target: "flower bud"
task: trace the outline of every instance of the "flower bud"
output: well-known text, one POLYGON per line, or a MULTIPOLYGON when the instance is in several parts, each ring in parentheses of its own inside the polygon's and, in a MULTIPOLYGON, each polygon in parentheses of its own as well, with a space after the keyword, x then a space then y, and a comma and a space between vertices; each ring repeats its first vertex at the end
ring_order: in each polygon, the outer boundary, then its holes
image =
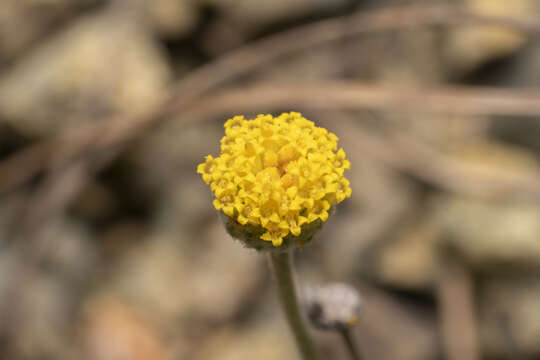
POLYGON ((362 300, 357 290, 347 284, 339 283, 332 283, 327 285, 314 287, 307 287, 304 291, 304 301, 310 321, 316 327, 325 330, 345 330, 356 324, 362 305, 362 300))

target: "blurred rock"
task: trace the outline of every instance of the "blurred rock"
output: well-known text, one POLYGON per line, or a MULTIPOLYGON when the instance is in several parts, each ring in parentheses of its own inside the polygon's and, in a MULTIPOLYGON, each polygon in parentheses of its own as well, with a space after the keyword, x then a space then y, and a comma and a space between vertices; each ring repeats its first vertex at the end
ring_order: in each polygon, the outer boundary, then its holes
POLYGON ((278 316, 268 316, 254 323, 240 329, 232 327, 228 327, 210 336, 208 340, 200 344, 193 360, 230 360, 251 359, 272 360, 276 359, 289 360, 297 360, 299 357, 296 347, 285 319, 280 315, 274 314, 278 316))
POLYGON ((458 147, 454 146, 454 150, 450 151, 455 158, 461 161, 464 168, 468 168, 471 174, 477 174, 486 179, 493 179, 494 186, 491 191, 498 192, 509 201, 535 203, 538 198, 538 188, 540 176, 540 163, 533 153, 521 147, 515 146, 493 141, 476 139, 476 141, 467 142, 459 144, 458 147), (507 190, 502 193, 498 188, 498 183, 507 183, 507 190))
POLYGON ((6 332, 12 337, 11 349, 25 358, 38 358, 42 357, 61 358, 71 346, 73 338, 69 335, 73 325, 71 315, 91 281, 93 272, 98 262, 96 250, 83 227, 76 223, 62 218, 56 218, 44 227, 39 234, 39 238, 32 248, 22 252, 20 248, 9 248, 0 253, 0 298, 1 310, 5 310, 4 306, 9 306, 9 313, 0 313, 4 327, 1 331, 6 332), (32 259, 39 259, 39 265, 33 264, 32 259), (27 267, 21 266, 23 262, 28 263, 27 267))
POLYGON ((38 358, 42 357, 59 358, 63 356, 70 347, 69 331, 71 324, 68 310, 73 306, 73 301, 68 288, 53 277, 46 275, 39 275, 19 287, 19 297, 16 304, 11 311, 17 311, 15 319, 17 324, 11 324, 10 329, 16 333, 11 346, 24 358, 38 358))
POLYGON ((359 290, 365 300, 365 310, 358 324, 354 329, 358 340, 359 346, 366 359, 391 360, 419 360, 436 359, 441 357, 441 351, 439 345, 440 341, 434 312, 424 308, 409 304, 405 301, 394 298, 375 288, 364 286, 358 286, 359 290))
MULTIPOLYGON (((487 62, 513 53, 525 43, 526 37, 519 32, 507 28, 496 26, 472 25, 468 26, 461 26, 451 29, 446 35, 446 39, 443 49, 443 55, 447 68, 451 74, 459 76, 470 72, 487 62)), ((529 18, 538 10, 534 0, 516 0, 512 1, 500 0, 460 0, 467 10, 486 16, 524 18, 529 18)))
POLYGON ((57 218, 44 227, 40 235, 40 245, 42 248, 41 257, 48 271, 58 279, 62 281, 71 288, 71 295, 78 295, 78 290, 86 288, 92 275, 98 266, 100 261, 98 249, 90 236, 87 228, 80 223, 63 218, 57 218))
POLYGON ((432 225, 426 222, 406 224, 403 229, 398 230, 395 238, 390 239, 381 245, 381 249, 377 252, 375 263, 374 278, 386 285, 398 288, 409 289, 424 290, 429 288, 433 285, 437 267, 437 232, 432 225))
POLYGON ((206 233, 191 236, 187 233, 176 233, 157 235, 140 247, 136 248, 125 257, 106 291, 121 294, 145 309, 151 309, 156 317, 166 322, 173 318, 196 319, 200 322, 209 321, 224 321, 241 310, 244 303, 258 285, 257 282, 267 269, 261 262, 264 258, 257 253, 245 249, 239 244, 230 238, 216 218, 216 223, 209 227, 206 233))
POLYGON ((157 33, 165 37, 180 37, 185 35, 194 28, 198 20, 199 13, 196 7, 197 2, 193 0, 154 0, 145 2, 147 15, 151 24, 157 33))
POLYGON ((39 46, 33 53, 16 64, 14 68, 0 79, 0 116, 5 118, 24 134, 35 135, 55 133, 61 127, 72 125, 114 113, 132 114, 148 111, 161 100, 170 76, 170 72, 161 52, 144 28, 138 26, 136 21, 129 16, 120 17, 115 8, 97 15, 93 15, 83 18, 39 46))
POLYGON ((481 318, 481 331, 483 338, 483 344, 486 350, 486 354, 494 358, 507 358, 511 359, 526 358, 538 358, 540 354, 540 344, 538 340, 540 336, 540 309, 538 305, 540 301, 540 274, 531 274, 527 276, 518 277, 512 276, 492 278, 484 281, 479 298, 479 306, 481 318))
POLYGON ((83 0, 79 1, 61 0, 3 0, 0 9, 0 62, 13 59, 25 49, 41 38, 52 28, 56 27, 71 16, 88 7, 103 2, 102 0, 83 0))
POLYGON ((523 269, 540 269, 540 208, 533 204, 500 204, 483 202, 478 200, 461 198, 441 198, 436 202, 435 211, 435 218, 443 233, 442 238, 443 246, 448 246, 458 251, 470 264, 484 271, 497 272, 510 272, 523 269))
MULTIPOLYGON (((540 235, 540 228, 533 224, 540 211, 538 205, 510 204, 489 204, 470 199, 448 197, 443 200, 439 198, 434 218, 418 210, 423 220, 419 220, 412 216, 412 221, 406 221, 386 239, 377 243, 374 248, 369 250, 364 267, 367 274, 386 285, 408 289, 425 290, 431 286, 437 265, 438 248, 440 244, 456 247, 476 264, 483 263, 487 266, 494 266, 499 262, 505 263, 509 261, 524 266, 540 266, 540 258, 536 259, 540 250, 536 236, 540 235), (522 262, 527 257, 530 261, 522 262), (520 239, 513 242, 513 238, 520 239)), ((493 143, 476 141, 465 144, 459 142, 460 146, 453 151, 453 155, 481 172, 495 177, 504 176, 508 178, 521 173, 536 173, 539 164, 534 157, 518 148, 499 145, 493 143)))
POLYGON ((82 338, 81 353, 81 358, 89 360, 145 360, 149 359, 166 360, 174 358, 158 331, 152 327, 152 323, 148 320, 134 308, 116 299, 103 299, 87 305, 84 315, 84 321, 80 329, 82 338))

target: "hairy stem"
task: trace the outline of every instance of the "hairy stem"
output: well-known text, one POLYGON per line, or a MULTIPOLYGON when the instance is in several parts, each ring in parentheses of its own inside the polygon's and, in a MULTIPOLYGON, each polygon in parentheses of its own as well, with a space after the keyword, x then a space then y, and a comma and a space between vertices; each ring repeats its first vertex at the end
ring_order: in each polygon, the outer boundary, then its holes
POLYGON ((269 255, 275 279, 277 284, 277 288, 280 300, 290 326, 295 338, 303 360, 317 360, 315 348, 311 338, 307 330, 302 314, 299 309, 292 267, 292 251, 281 253, 270 253, 269 255))

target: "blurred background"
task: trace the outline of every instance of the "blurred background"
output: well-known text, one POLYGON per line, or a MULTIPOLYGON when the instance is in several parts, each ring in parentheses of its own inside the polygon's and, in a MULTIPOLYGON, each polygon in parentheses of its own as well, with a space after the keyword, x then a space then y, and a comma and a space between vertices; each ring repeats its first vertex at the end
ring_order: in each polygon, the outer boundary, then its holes
MULTIPOLYGON (((0 359, 86 359, 91 360, 158 359, 231 360, 254 359, 299 359, 275 296, 265 257, 230 239, 211 204, 211 192, 194 170, 207 154, 218 155, 224 120, 236 114, 252 115, 294 110, 337 134, 353 165, 348 175, 354 195, 343 203, 312 244, 296 254, 296 263, 303 285, 342 281, 355 286, 364 297, 364 310, 354 333, 366 360, 413 360, 540 359, 540 89, 540 2, 536 0, 449 0, 445 1, 349 0, 2 0, 0 7, 0 359)), ((314 331, 324 359, 348 359, 337 334, 314 331)))

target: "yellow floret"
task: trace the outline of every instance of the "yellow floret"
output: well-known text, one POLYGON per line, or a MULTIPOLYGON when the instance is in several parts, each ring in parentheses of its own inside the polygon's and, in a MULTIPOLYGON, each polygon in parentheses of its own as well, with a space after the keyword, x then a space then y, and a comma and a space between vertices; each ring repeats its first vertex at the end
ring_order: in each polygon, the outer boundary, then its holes
POLYGON ((205 162, 197 166, 197 171, 215 194, 214 207, 242 225, 250 224, 262 227, 265 231, 260 238, 267 241, 271 241, 274 246, 280 246, 287 235, 299 236, 302 232, 302 225, 319 220, 323 222, 328 219, 328 212, 333 205, 351 196, 351 191, 348 180, 343 175, 344 171, 350 169, 350 164, 343 149, 338 149, 338 137, 303 117, 297 112, 284 113, 277 117, 270 115, 259 115, 254 119, 246 119, 242 116, 235 116, 225 122, 225 135, 221 140, 221 156, 214 158, 208 154, 205 162))

